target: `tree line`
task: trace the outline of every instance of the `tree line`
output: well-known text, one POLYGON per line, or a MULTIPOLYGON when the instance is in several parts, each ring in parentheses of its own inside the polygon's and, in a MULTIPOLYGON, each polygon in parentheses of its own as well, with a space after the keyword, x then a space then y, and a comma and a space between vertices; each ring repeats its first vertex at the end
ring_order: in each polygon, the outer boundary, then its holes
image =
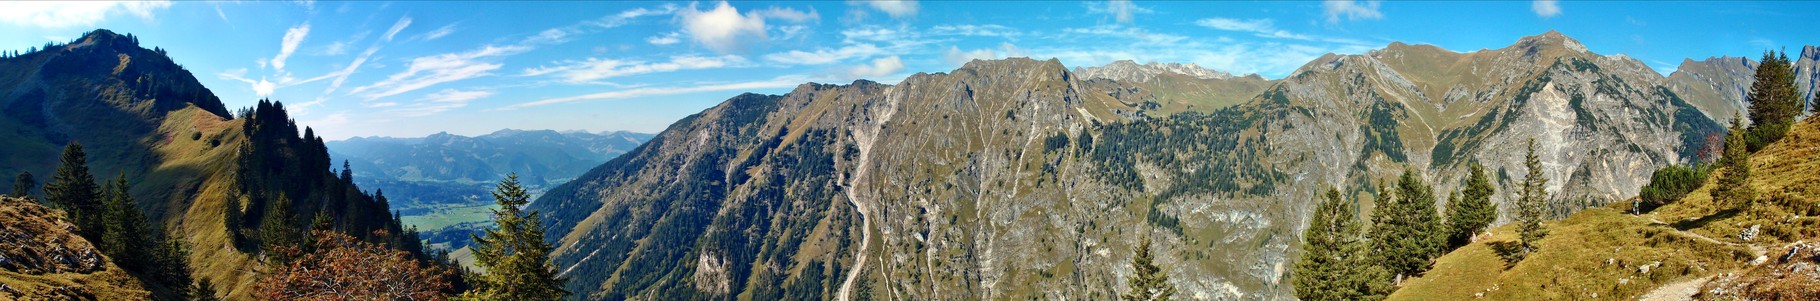
MULTIPOLYGON (((1338 189, 1330 189, 1318 197, 1316 209, 1304 233, 1303 251, 1294 264, 1291 279, 1297 297, 1306 300, 1380 300, 1386 298, 1405 280, 1425 273, 1440 256, 1469 244, 1497 219, 1497 205, 1489 199, 1496 191, 1482 165, 1470 164, 1465 182, 1459 191, 1447 194, 1445 217, 1436 205, 1438 199, 1433 190, 1415 170, 1407 169, 1392 183, 1379 184, 1368 225, 1354 202, 1345 200, 1338 189)), ((1546 182, 1536 151, 1535 142, 1531 138, 1524 163, 1530 172, 1525 176, 1513 201, 1520 240, 1499 252, 1511 266, 1539 249, 1536 243, 1547 234, 1541 227, 1546 182)))

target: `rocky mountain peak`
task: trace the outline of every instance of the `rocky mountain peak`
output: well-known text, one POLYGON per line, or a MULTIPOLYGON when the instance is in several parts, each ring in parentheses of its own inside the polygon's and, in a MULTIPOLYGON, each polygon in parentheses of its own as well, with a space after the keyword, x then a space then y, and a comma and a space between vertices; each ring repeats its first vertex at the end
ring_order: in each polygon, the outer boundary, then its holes
POLYGON ((1076 67, 1073 71, 1085 79, 1101 78, 1119 81, 1148 82, 1163 74, 1172 73, 1202 79, 1228 79, 1234 77, 1230 73, 1212 70, 1200 66, 1194 63, 1169 63, 1151 62, 1143 64, 1139 64, 1131 60, 1118 60, 1102 66, 1094 67, 1076 67))
POLYGON ((1537 35, 1524 37, 1514 44, 1505 49, 1525 50, 1531 55, 1549 50, 1558 49, 1574 52, 1583 53, 1588 52, 1587 48, 1578 41, 1554 30, 1537 35))

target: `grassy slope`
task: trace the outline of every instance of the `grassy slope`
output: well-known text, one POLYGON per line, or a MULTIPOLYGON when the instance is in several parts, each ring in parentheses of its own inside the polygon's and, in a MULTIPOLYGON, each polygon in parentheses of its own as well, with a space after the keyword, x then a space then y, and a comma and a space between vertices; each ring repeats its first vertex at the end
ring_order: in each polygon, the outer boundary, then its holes
POLYGON ((1540 242, 1541 251, 1512 268, 1500 270, 1502 262, 1488 246, 1488 242, 1515 240, 1514 226, 1497 227, 1492 234, 1441 258, 1426 276, 1409 280, 1391 299, 1398 300, 1446 300, 1471 299, 1480 296, 1492 299, 1581 299, 1600 298, 1634 299, 1662 285, 1746 268, 1767 249, 1779 249, 1788 242, 1820 238, 1820 222, 1813 215, 1820 212, 1820 172, 1820 123, 1812 120, 1798 124, 1789 137, 1752 156, 1753 174, 1751 185, 1760 192, 1760 201, 1742 210, 1719 210, 1708 194, 1717 177, 1678 202, 1641 216, 1626 214, 1618 208, 1593 208, 1547 225, 1550 235, 1540 242), (1737 234, 1753 225, 1762 227, 1764 234, 1750 241, 1741 240, 1737 234), (1650 266, 1649 272, 1643 272, 1642 266, 1650 266))
POLYGON ((234 164, 237 160, 237 148, 244 140, 239 130, 242 120, 224 120, 197 108, 193 107, 170 113, 156 136, 162 138, 153 144, 156 156, 160 157, 160 164, 150 169, 137 189, 166 193, 168 210, 182 213, 184 218, 171 220, 165 227, 175 236, 190 244, 192 266, 198 279, 210 279, 224 294, 237 298, 248 298, 248 289, 256 278, 258 262, 249 255, 236 251, 230 244, 222 219, 229 192, 234 185, 234 164), (201 138, 192 139, 199 131, 201 138))

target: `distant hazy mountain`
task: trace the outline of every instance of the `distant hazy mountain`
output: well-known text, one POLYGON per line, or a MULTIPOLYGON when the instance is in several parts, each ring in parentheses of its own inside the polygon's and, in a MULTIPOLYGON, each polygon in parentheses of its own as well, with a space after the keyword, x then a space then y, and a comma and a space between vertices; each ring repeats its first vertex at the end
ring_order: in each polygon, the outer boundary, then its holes
POLYGON ((564 182, 607 160, 626 152, 649 139, 653 135, 620 131, 616 132, 590 133, 581 131, 525 130, 508 129, 476 137, 440 133, 418 138, 360 137, 327 143, 335 159, 349 161, 357 180, 362 178, 418 182, 439 182, 467 184, 496 182, 509 173, 516 172, 522 181, 530 185, 541 185, 564 182))

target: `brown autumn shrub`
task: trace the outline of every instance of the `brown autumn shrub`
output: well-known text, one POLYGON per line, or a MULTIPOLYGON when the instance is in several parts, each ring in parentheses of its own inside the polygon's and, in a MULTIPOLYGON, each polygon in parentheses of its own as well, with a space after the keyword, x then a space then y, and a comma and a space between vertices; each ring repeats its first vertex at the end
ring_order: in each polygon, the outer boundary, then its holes
POLYGON ((443 292, 450 288, 450 271, 438 267, 422 265, 407 252, 388 248, 381 245, 360 241, 348 235, 329 231, 310 231, 316 243, 308 249, 284 247, 284 252, 301 253, 295 260, 274 269, 272 273, 265 276, 255 285, 255 292, 262 298, 270 300, 329 301, 360 300, 447 300, 443 292))

